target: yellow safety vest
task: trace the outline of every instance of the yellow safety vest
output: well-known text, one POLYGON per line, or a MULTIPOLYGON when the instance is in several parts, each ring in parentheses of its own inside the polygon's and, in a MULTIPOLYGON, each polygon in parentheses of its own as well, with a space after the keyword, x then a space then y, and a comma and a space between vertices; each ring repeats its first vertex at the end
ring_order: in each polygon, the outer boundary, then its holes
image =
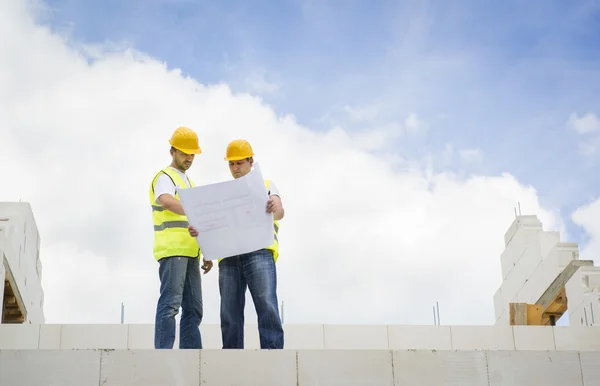
MULTIPOLYGON (((276 262, 278 258, 279 254, 278 232, 279 228, 279 224, 275 219, 274 222, 274 243, 265 249, 271 250, 273 253, 274 261, 276 262)), ((265 180, 265 186, 268 192, 269 188, 270 180, 265 180)))
MULTIPOLYGON (((191 237, 188 230, 188 221, 186 216, 177 214, 165 209, 156 203, 154 192, 154 188, 158 177, 163 173, 170 177, 176 187, 183 189, 187 188, 186 184, 179 174, 171 168, 167 167, 158 172, 153 179, 151 185, 149 194, 154 228, 154 247, 153 245, 154 256, 157 261, 163 258, 178 256, 194 258, 199 258, 201 251, 195 238, 191 237)), ((188 177, 191 187, 196 186, 188 177)), ((179 200, 179 196, 176 189, 175 198, 179 200)))

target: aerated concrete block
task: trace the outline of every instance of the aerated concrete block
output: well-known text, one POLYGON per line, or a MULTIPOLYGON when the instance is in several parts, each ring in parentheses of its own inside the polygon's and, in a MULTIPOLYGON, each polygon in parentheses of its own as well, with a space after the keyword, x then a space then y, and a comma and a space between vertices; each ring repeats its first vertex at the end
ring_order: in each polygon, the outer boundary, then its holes
POLYGON ((415 385, 432 386, 456 385, 465 386, 488 386, 488 379, 486 359, 486 353, 482 351, 463 351, 459 352, 449 351, 394 351, 393 356, 394 364, 393 369, 395 382, 394 386, 411 386, 415 385))
POLYGON ((260 349, 260 338, 257 324, 245 324, 244 329, 244 348, 253 350, 256 349, 260 349))
POLYGON ((600 328, 596 327, 562 326, 554 326, 554 333, 556 350, 577 350, 581 351, 600 350, 600 328))
POLYGON ((512 326, 451 326, 452 344, 454 350, 515 350, 513 332, 512 326))
POLYGON ((528 246, 520 259, 513 268, 502 284, 503 301, 508 305, 511 299, 516 297, 519 298, 519 295, 529 278, 542 263, 542 258, 540 254, 539 244, 535 243, 528 246))
POLYGON ((383 325, 324 325, 324 339, 325 349, 388 349, 388 331, 387 326, 383 325))
POLYGON ((535 385, 554 386, 583 386, 579 356, 576 351, 565 351, 561 352, 555 351, 546 352, 540 351, 488 351, 487 355, 490 386, 531 386, 535 385))
POLYGON ((556 231, 545 231, 541 233, 540 232, 539 236, 540 250, 541 256, 544 257, 548 254, 550 250, 554 248, 556 244, 560 243, 560 232, 556 231))
POLYGON ((427 350, 452 350, 451 330, 449 326, 437 326, 388 326, 388 331, 389 349, 393 350, 414 349, 418 350, 422 349, 427 350))
POLYGON ((198 386, 200 382, 200 350, 127 350, 103 351, 101 358, 101 367, 100 386, 119 386, 123 385, 132 386, 165 385, 190 386, 198 386))
POLYGON ((39 349, 59 349, 61 341, 61 333, 62 325, 58 324, 40 324, 40 330, 39 349))
POLYGON ((523 350, 527 351, 534 350, 555 350, 555 347, 553 329, 551 326, 513 326, 513 331, 516 350, 523 350))
POLYGON ((7 350, 0 350, 0 385, 7 386, 99 386, 100 362, 101 353, 97 350, 7 350))
POLYGON ((498 319, 503 313, 509 309, 509 303, 505 301, 501 285, 496 291, 493 298, 494 302, 495 318, 498 319))
POLYGON ((64 324, 61 330, 61 348, 76 349, 126 349, 128 344, 128 325, 122 324, 110 324, 100 325, 86 324, 74 325, 64 324))
POLYGON ((218 324, 201 324, 200 328, 202 343, 204 349, 220 349, 223 347, 222 342, 221 326, 218 324))
POLYGON ((539 245, 538 236, 542 231, 538 229, 525 229, 519 229, 510 241, 503 252, 500 257, 501 260, 502 276, 505 281, 507 278, 524 254, 527 248, 533 245, 539 245))
POLYGON ((142 349, 154 349, 154 324, 128 324, 128 337, 127 348, 135 350, 142 349))
POLYGON ((307 350, 298 352, 298 386, 340 386, 344 385, 359 386, 393 386, 392 352, 385 350, 307 350))
POLYGON ((39 335, 40 325, 36 324, 0 324, 0 349, 37 349, 39 345, 39 335))
POLYGON ((324 327, 320 324, 316 324, 312 325, 284 325, 285 341, 284 348, 297 350, 302 349, 324 349, 324 327))
POLYGON ((201 355, 200 376, 202 385, 233 385, 256 386, 297 386, 296 357, 296 351, 290 350, 228 350, 202 350, 201 355))
POLYGON ((583 382, 583 386, 600 386, 600 352, 591 352, 581 351, 579 353, 583 382))

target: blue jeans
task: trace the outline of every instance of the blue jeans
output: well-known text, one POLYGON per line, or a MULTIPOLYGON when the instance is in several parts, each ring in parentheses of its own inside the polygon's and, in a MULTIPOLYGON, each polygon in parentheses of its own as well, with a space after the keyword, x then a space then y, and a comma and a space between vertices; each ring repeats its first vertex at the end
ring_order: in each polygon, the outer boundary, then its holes
POLYGON ((180 322, 180 332, 179 349, 202 349, 202 344, 199 326, 203 316, 203 307, 199 258, 194 259, 185 257, 170 257, 161 259, 159 261, 160 294, 157 305, 155 325, 155 349, 172 349, 175 341, 176 323, 175 317, 181 306, 182 312, 180 322))
POLYGON ((250 290, 258 318, 258 327, 260 339, 260 345, 262 349, 283 349, 284 343, 284 333, 279 313, 276 289, 277 282, 275 262, 274 263, 272 251, 263 249, 247 254, 225 258, 219 262, 219 288, 221 299, 221 307, 220 311, 223 349, 240 349, 244 347, 244 312, 246 287, 250 290))

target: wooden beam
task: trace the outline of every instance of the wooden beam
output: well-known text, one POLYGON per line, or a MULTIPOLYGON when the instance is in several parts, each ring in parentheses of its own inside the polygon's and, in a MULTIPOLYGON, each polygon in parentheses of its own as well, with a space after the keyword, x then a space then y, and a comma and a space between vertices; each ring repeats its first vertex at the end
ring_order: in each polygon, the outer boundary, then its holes
POLYGON ((565 285, 570 280, 580 267, 587 266, 593 266, 593 260, 572 260, 552 282, 540 297, 535 304, 517 303, 510 303, 509 307, 510 325, 537 325, 541 326, 548 325, 555 325, 556 321, 567 311, 568 307, 565 285))
POLYGON ((1 323, 23 323, 26 318, 27 312, 20 293, 9 265, 5 256, 0 256, 0 258, 4 258, 5 276, 4 286, 5 286, 3 302, 4 309, 1 316, 2 318, 1 323))
POLYGON ((527 311, 528 305, 525 303, 509 303, 509 315, 510 325, 527 325, 527 311))
MULTIPOLYGON (((534 304, 541 306, 545 310, 549 308, 554 303, 564 290, 566 284, 573 276, 580 267, 585 266, 593 266, 594 264, 592 260, 571 260, 567 266, 563 270, 553 281, 546 290, 534 304)), ((563 295, 565 303, 567 302, 566 293, 563 295)))

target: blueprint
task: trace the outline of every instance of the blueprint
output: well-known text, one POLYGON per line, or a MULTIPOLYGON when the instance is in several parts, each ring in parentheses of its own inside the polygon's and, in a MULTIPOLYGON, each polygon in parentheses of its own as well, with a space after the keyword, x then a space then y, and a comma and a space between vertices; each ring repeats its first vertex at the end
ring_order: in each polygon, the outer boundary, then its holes
POLYGON ((259 165, 255 163, 252 171, 245 176, 229 181, 177 190, 189 223, 199 232, 196 239, 206 260, 212 260, 246 253, 258 250, 271 245, 274 241, 273 215, 266 212, 268 197, 259 165))

